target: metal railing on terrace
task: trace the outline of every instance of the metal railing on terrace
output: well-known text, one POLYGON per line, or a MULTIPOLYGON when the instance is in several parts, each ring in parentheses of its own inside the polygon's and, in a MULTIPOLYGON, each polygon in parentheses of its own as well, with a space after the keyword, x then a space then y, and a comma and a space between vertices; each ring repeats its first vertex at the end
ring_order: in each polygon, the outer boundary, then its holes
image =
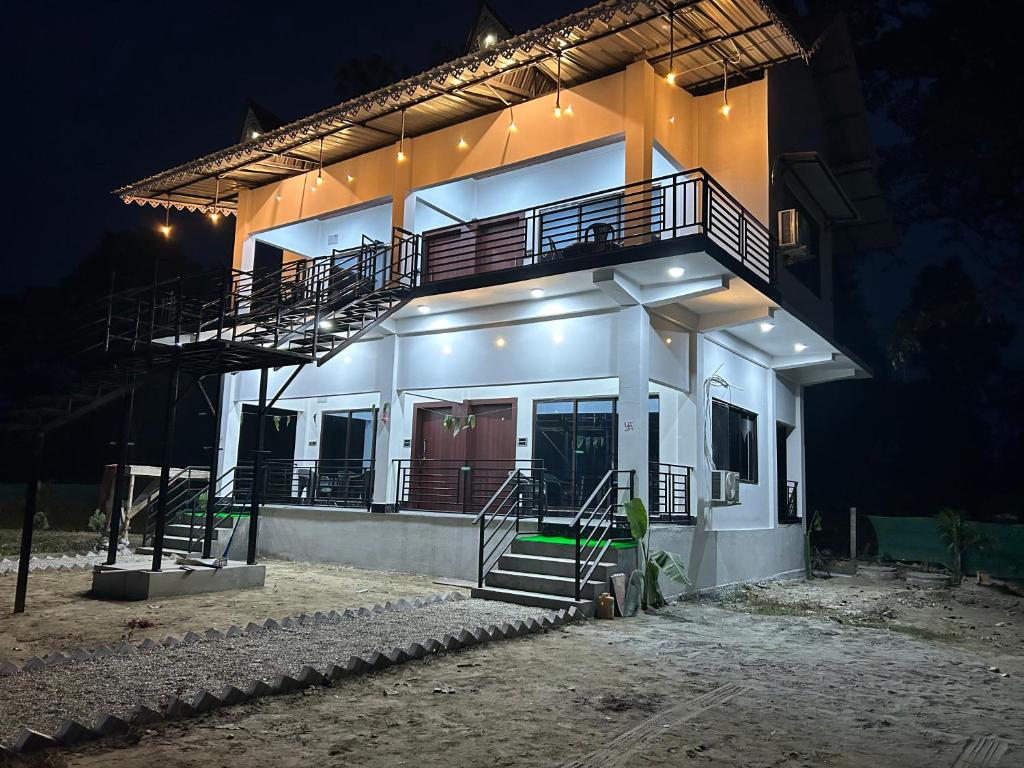
POLYGON ((411 243, 418 257, 423 284, 517 269, 533 265, 609 255, 635 247, 697 235, 701 235, 764 281, 773 282, 772 238, 768 229, 703 169, 694 169, 437 229, 413 237, 411 243))

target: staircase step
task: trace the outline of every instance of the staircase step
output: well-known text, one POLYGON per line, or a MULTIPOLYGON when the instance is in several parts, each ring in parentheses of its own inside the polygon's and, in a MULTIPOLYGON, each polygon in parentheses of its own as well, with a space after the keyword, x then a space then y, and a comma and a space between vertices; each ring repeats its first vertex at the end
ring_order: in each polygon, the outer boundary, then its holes
MULTIPOLYGON (((575 557, 552 557, 548 556, 516 553, 505 553, 499 560, 497 566, 500 570, 545 575, 556 576, 573 579, 575 574, 575 557)), ((602 561, 594 570, 593 579, 606 582, 612 573, 617 572, 619 564, 602 561)))
POLYGON ((473 598, 498 601, 534 607, 546 608, 554 610, 567 609, 575 606, 587 616, 591 618, 594 614, 594 604, 592 600, 576 600, 570 597, 564 597, 534 592, 485 586, 471 588, 471 594, 473 598))
MULTIPOLYGON (((165 532, 166 536, 180 537, 187 539, 190 535, 194 538, 202 539, 205 533, 205 518, 195 520, 195 526, 190 528, 189 523, 167 525, 165 532)), ((217 540, 221 531, 226 530, 215 526, 213 530, 213 540, 217 540)))
MULTIPOLYGON (((554 596, 571 597, 575 596, 575 581, 573 577, 567 577, 494 569, 485 578, 485 586, 532 592, 554 596)), ((593 599, 608 589, 607 581, 591 580, 581 586, 581 596, 585 599, 593 599)))
MULTIPOLYGON (((516 554, 533 555, 558 558, 575 558, 575 543, 568 539, 563 543, 537 540, 529 538, 518 538, 513 543, 511 549, 512 553, 516 554)), ((632 557, 633 547, 622 549, 609 546, 602 557, 602 562, 609 563, 618 563, 623 559, 623 555, 627 554, 627 563, 632 557)), ((585 554, 591 551, 591 547, 582 547, 581 552, 585 554)))

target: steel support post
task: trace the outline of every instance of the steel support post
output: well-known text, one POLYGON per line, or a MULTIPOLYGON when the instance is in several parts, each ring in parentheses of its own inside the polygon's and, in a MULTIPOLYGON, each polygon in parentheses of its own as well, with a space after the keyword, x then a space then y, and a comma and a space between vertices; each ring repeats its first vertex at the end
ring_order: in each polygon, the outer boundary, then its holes
POLYGON ((153 543, 152 571, 158 572, 161 570, 169 491, 170 467, 172 460, 176 413, 180 373, 177 356, 168 372, 167 393, 161 469, 155 529, 153 543))
POLYGON ((118 450, 118 462, 111 497, 111 513, 109 535, 107 565, 116 565, 118 545, 121 532, 121 513, 131 502, 130 498, 126 499, 127 487, 126 471, 129 458, 130 437, 134 403, 134 389, 129 381, 129 387, 125 394, 122 413, 122 419, 118 450))
POLYGON ((256 449, 253 461, 253 470, 250 515, 249 522, 247 564, 256 564, 259 517, 259 510, 262 493, 263 471, 263 459, 269 368, 263 368, 260 372, 259 401, 257 412, 257 432, 256 449))
POLYGON ((205 529, 202 553, 203 558, 211 558, 212 544, 215 521, 216 500, 218 488, 218 479, 217 474, 219 461, 220 441, 220 416, 222 407, 224 388, 224 374, 218 374, 217 398, 212 404, 216 408, 211 414, 213 423, 212 427, 206 509, 205 529))
POLYGON ((19 563, 16 586, 14 613, 23 613, 25 608, 35 515, 38 507, 39 488, 42 478, 42 474, 45 439, 44 433, 40 432, 37 436, 34 448, 33 475, 26 489, 25 505, 20 546, 19 563))

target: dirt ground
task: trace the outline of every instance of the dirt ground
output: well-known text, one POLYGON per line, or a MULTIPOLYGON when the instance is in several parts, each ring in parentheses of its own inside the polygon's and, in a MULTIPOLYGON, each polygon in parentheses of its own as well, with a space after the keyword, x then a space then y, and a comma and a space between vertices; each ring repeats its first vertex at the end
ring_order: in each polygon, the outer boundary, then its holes
POLYGON ((823 582, 789 582, 745 589, 724 601, 688 602, 629 620, 598 621, 433 658, 318 689, 215 712, 196 720, 161 725, 120 740, 41 757, 40 766, 147 768, 151 766, 218 768, 253 762, 283 766, 569 766, 732 766, 748 768, 954 766, 963 751, 989 737, 1004 751, 998 761, 971 765, 1024 766, 1024 659, 1021 652, 1022 600, 971 588, 929 594, 850 578, 823 582))
POLYGON ((91 572, 42 572, 30 574, 25 614, 12 615, 16 579, 13 574, 0 577, 0 658, 18 662, 45 653, 119 642, 123 639, 163 638, 171 634, 179 636, 191 629, 201 632, 211 627, 223 630, 232 624, 244 627, 248 622, 331 609, 368 606, 388 600, 457 591, 454 587, 439 585, 430 577, 398 573, 368 571, 340 566, 268 561, 265 588, 167 598, 152 602, 95 600, 85 596, 91 586, 91 572))

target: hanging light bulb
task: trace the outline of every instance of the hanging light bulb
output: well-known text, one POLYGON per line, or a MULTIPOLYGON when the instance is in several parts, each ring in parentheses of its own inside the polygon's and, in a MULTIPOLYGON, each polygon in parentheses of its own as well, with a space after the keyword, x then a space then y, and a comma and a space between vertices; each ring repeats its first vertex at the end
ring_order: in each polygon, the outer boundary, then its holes
POLYGON ((723 58, 723 102, 720 111, 724 117, 728 117, 731 110, 731 107, 728 100, 728 75, 727 62, 723 58))
POLYGON ((514 133, 518 130, 515 122, 514 117, 513 109, 511 105, 509 105, 509 121, 508 130, 510 133, 514 133))
POLYGON ((213 224, 217 224, 220 218, 219 207, 219 175, 216 179, 214 204, 212 212, 210 214, 210 219, 213 224))
POLYGON ((401 124, 400 145, 397 157, 398 162, 401 162, 405 160, 404 146, 405 132, 405 122, 406 114, 404 108, 401 113, 401 124))
POLYGON ((676 75, 674 71, 674 8, 669 15, 669 43, 670 47, 669 56, 669 71, 666 76, 666 80, 669 85, 674 85, 676 81, 676 75))
POLYGON ((171 227, 169 223, 169 213, 170 209, 169 196, 168 194, 168 201, 165 207, 165 220, 164 224, 160 228, 161 232, 165 238, 169 238, 171 231, 171 227))
POLYGON ((467 148, 469 144, 465 141, 464 137, 460 137, 457 147, 458 149, 463 150, 467 148))
POLYGON ((316 179, 316 183, 319 187, 323 182, 322 172, 323 166, 323 137, 321 137, 319 144, 319 152, 318 171, 316 179))
POLYGON ((560 102, 561 82, 561 56, 559 52, 556 58, 556 96, 555 105, 553 111, 554 118, 560 118, 562 115, 562 111, 560 102))
POLYGON ((570 104, 565 107, 564 112, 565 115, 571 117, 573 116, 573 109, 571 104, 570 104))

